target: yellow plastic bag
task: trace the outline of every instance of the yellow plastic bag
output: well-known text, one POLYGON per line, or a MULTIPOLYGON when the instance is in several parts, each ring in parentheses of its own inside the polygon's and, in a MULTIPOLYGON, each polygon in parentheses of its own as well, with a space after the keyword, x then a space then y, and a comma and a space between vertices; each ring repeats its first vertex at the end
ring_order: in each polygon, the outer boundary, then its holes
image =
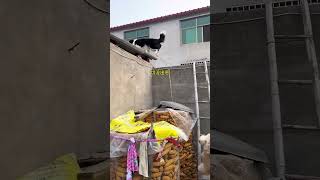
POLYGON ((129 134, 133 133, 137 133, 145 131, 149 129, 150 128, 150 124, 142 121, 135 121, 135 114, 133 110, 131 110, 127 112, 127 113, 116 118, 111 120, 110 126, 110 130, 113 131, 123 133, 129 133, 129 134))
MULTIPOLYGON (((151 124, 146 122, 140 121, 135 121, 135 115, 133 109, 125 114, 118 117, 112 120, 111 121, 110 126, 110 130, 116 132, 129 134, 142 132, 148 130, 151 126, 151 124)), ((174 126, 169 123, 164 121, 159 121, 161 122, 155 122, 153 126, 155 133, 157 139, 164 139, 170 137, 177 138, 179 137, 183 139, 187 139, 187 135, 180 129, 174 126)))
POLYGON ((53 162, 47 166, 41 167, 34 171, 20 178, 17 179, 20 180, 34 180, 38 179, 53 180, 77 180, 77 176, 80 171, 80 168, 77 162, 77 160, 74 154, 68 154, 58 158, 53 162))
POLYGON ((162 121, 154 123, 154 129, 155 135, 157 139, 164 139, 170 137, 177 138, 179 137, 183 139, 184 140, 188 139, 187 135, 180 129, 173 125, 169 123, 164 121, 162 121))

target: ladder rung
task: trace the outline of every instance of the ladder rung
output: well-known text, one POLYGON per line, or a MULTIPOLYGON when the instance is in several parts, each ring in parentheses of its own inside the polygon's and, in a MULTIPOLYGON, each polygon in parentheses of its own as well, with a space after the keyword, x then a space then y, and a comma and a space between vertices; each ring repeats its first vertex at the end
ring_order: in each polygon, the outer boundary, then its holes
POLYGON ((201 119, 210 119, 210 117, 198 117, 201 119))
POLYGON ((302 39, 309 38, 312 36, 302 35, 274 35, 275 39, 302 39))
MULTIPOLYGON (((195 104, 197 102, 180 102, 178 103, 185 104, 195 104)), ((210 103, 210 101, 198 101, 198 103, 210 103)))
POLYGON ((196 86, 199 88, 209 88, 206 86, 196 86))
POLYGON ((316 126, 311 126, 297 125, 291 125, 285 124, 281 126, 284 128, 297 129, 312 130, 320 130, 320 128, 316 126))
POLYGON ((210 103, 210 101, 198 101, 198 103, 210 103))
POLYGON ((277 82, 284 84, 312 84, 312 80, 280 80, 277 82))
POLYGON ((198 72, 195 74, 206 74, 206 72, 198 72))

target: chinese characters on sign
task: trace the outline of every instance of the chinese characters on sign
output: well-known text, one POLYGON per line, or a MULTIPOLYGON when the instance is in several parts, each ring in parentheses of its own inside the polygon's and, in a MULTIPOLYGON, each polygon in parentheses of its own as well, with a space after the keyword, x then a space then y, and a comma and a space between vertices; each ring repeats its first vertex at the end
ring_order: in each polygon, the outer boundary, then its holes
POLYGON ((158 69, 156 70, 152 70, 151 74, 152 72, 152 75, 169 75, 170 72, 169 69, 158 69))

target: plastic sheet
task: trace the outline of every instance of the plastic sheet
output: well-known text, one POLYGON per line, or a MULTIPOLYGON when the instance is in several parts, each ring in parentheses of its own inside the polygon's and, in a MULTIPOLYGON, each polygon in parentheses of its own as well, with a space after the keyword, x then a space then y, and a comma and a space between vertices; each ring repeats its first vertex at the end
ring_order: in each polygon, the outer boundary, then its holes
MULTIPOLYGON (((113 132, 110 133, 110 157, 112 158, 126 156, 127 154, 128 148, 130 141, 128 141, 131 138, 133 138, 137 141, 142 140, 147 138, 145 138, 149 133, 149 131, 146 132, 133 134, 125 134, 113 132), (124 140, 124 139, 128 139, 128 140, 124 140)), ((160 151, 161 149, 160 143, 158 142, 148 142, 148 154, 154 154, 160 151)), ((140 148, 140 143, 136 143, 137 151, 138 152, 140 148)))
MULTIPOLYGON (((134 138, 138 143, 136 143, 137 152, 139 152, 140 148, 145 150, 145 146, 141 147, 139 140, 144 140, 152 132, 156 135, 158 139, 169 137, 179 138, 179 140, 184 140, 181 142, 184 148, 184 152, 169 141, 166 145, 161 146, 159 142, 147 142, 147 146, 148 154, 141 155, 144 159, 141 159, 142 164, 140 171, 133 174, 133 179, 144 179, 143 177, 149 176, 152 180, 173 179, 180 179, 180 167, 189 168, 190 173, 188 173, 189 177, 193 179, 193 175, 197 172, 196 162, 190 161, 190 159, 196 160, 196 156, 192 144, 192 130, 195 126, 196 120, 187 112, 179 110, 174 110, 170 108, 155 108, 143 111, 133 115, 132 111, 130 112, 130 120, 129 116, 122 116, 118 122, 125 124, 123 120, 127 118, 129 119, 127 122, 132 123, 138 122, 142 124, 150 124, 149 129, 145 132, 139 132, 135 133, 132 129, 128 133, 124 133, 125 129, 121 127, 123 133, 115 132, 116 131, 111 132, 110 143, 110 155, 112 160, 111 179, 120 180, 125 179, 126 173, 126 161, 128 148, 130 141, 127 141, 131 138, 134 138), (146 168, 146 157, 148 157, 149 163, 146 168), (152 166, 150 166, 150 162, 152 162, 152 166), (191 167, 187 167, 188 164, 191 167)), ((137 127, 136 129, 142 130, 143 128, 132 126, 133 127, 137 127)), ((114 126, 119 129, 119 125, 114 126)), ((128 125, 126 128, 130 127, 132 125, 128 125)))
MULTIPOLYGON (((181 143, 182 147, 183 147, 181 152, 180 153, 180 173, 181 179, 197 179, 197 173, 198 175, 197 166, 197 156, 196 152, 197 146, 197 139, 193 138, 194 134, 191 132, 196 132, 194 128, 194 126, 196 122, 191 116, 188 112, 170 109, 171 108, 168 108, 164 109, 158 109, 154 111, 155 117, 155 121, 165 121, 170 123, 182 129, 188 136, 189 137, 187 141, 182 141, 181 143)), ((149 114, 145 112, 143 113, 142 113, 147 122, 151 122, 153 119, 153 115, 149 113, 149 114)))
POLYGON ((167 122, 173 125, 183 132, 179 137, 185 141, 188 141, 188 137, 189 137, 192 131, 192 130, 196 123, 196 119, 192 118, 190 114, 188 112, 175 110, 168 108, 164 109, 153 109, 145 111, 141 114, 137 115, 139 120, 143 120, 150 123, 153 121, 156 123, 163 121, 163 122, 167 122), (153 113, 153 111, 155 115, 155 119, 154 121, 153 113))
MULTIPOLYGON (((189 113, 184 111, 177 111, 169 108, 165 109, 168 111, 173 119, 176 123, 176 126, 179 128, 189 137, 196 123, 196 119, 193 119, 189 113)), ((186 142, 188 140, 187 138, 186 142)))

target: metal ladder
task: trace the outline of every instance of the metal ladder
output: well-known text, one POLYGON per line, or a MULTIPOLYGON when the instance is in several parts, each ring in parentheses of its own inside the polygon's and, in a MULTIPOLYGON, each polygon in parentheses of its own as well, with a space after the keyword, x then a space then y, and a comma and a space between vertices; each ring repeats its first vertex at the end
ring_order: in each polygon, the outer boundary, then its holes
MULTIPOLYGON (((209 117, 201 117, 199 111, 199 103, 210 103, 210 81, 209 77, 207 61, 200 61, 203 63, 204 71, 205 72, 197 72, 196 65, 197 62, 193 62, 193 70, 194 86, 194 90, 195 96, 194 94, 195 100, 195 113, 197 121, 197 138, 199 141, 200 135, 200 119, 207 118, 211 118, 209 117), (208 100, 206 101, 199 101, 198 87, 199 88, 206 88, 208 91, 208 100), (208 86, 200 86, 198 85, 197 74, 205 74, 206 81, 206 85, 208 86)), ((200 165, 201 161, 201 146, 199 142, 198 143, 198 149, 197 147, 198 153, 198 166, 200 165)), ((200 177, 199 175, 198 173, 198 177, 200 177)))
POLYGON ((320 91, 319 72, 314 42, 312 30, 312 27, 309 9, 309 5, 307 0, 300 0, 300 5, 301 5, 303 21, 304 29, 304 35, 274 35, 273 12, 273 5, 272 0, 267 0, 265 5, 266 9, 267 40, 268 46, 268 51, 270 70, 271 89, 272 99, 272 114, 274 130, 275 153, 277 169, 277 174, 278 178, 283 179, 289 178, 291 176, 286 175, 285 162, 284 150, 283 143, 283 136, 282 127, 286 127, 282 124, 281 119, 279 87, 280 82, 284 83, 293 84, 306 84, 305 80, 290 80, 278 81, 278 75, 277 61, 276 54, 275 39, 303 39, 306 44, 306 49, 308 57, 309 62, 312 63, 313 73, 314 97, 315 97, 317 118, 319 122, 318 127, 320 126, 320 91))

